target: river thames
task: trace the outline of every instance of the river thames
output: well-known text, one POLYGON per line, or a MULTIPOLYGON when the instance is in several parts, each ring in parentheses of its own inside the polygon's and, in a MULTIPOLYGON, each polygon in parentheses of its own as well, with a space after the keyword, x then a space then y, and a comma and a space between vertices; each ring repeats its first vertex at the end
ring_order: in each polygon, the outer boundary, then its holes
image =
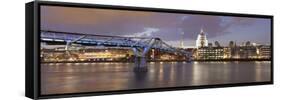
POLYGON ((208 85, 223 84, 234 83, 257 82, 261 82, 270 81, 271 77, 271 72, 270 61, 254 61, 242 62, 235 61, 231 62, 188 62, 190 63, 182 62, 148 62, 148 72, 134 72, 133 69, 134 63, 117 63, 113 62, 97 63, 47 63, 41 64, 41 94, 45 95, 50 94, 77 93, 86 92, 105 91, 124 90, 133 89, 156 88, 167 87, 190 86, 208 85))

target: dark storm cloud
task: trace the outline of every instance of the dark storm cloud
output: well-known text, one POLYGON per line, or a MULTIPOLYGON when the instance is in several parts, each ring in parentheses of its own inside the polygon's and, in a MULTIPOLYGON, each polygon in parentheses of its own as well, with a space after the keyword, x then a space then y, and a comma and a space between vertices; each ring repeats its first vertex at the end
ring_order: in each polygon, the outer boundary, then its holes
POLYGON ((186 37, 193 38, 191 39, 196 39, 196 37, 200 31, 201 28, 203 28, 205 32, 209 33, 213 33, 212 34, 208 34, 208 37, 211 37, 216 36, 224 30, 224 29, 221 28, 224 26, 220 26, 220 22, 223 20, 221 18, 213 16, 209 16, 195 15, 190 15, 190 17, 186 18, 183 22, 181 26, 184 32, 185 34, 186 32, 186 37))
MULTIPOLYGON (((244 33, 250 38, 254 35, 249 35, 259 32, 264 32, 264 34, 269 33, 268 29, 259 29, 259 31, 252 31, 257 27, 261 27, 268 26, 268 23, 263 23, 267 21, 259 21, 257 24, 257 18, 233 17, 214 16, 206 15, 175 14, 167 13, 145 12, 118 10, 92 9, 88 8, 59 7, 51 6, 42 6, 41 11, 41 29, 46 30, 74 32, 89 34, 128 36, 153 37, 159 37, 165 41, 169 41, 173 42, 178 41, 183 38, 186 40, 192 40, 194 41, 199 33, 201 28, 203 28, 207 35, 209 39, 229 34, 238 33, 244 33), (240 26, 240 28, 249 28, 251 25, 252 29, 245 31, 238 30, 240 26), (184 35, 180 34, 184 31, 184 35)), ((258 38, 265 36, 261 33, 261 34, 258 38)))
POLYGON ((255 19, 248 18, 234 17, 229 17, 215 16, 197 15, 189 15, 189 17, 184 19, 181 25, 180 26, 184 32, 186 38, 196 39, 197 36, 202 28, 206 33, 209 38, 215 37, 229 33, 228 28, 234 26, 245 26, 253 24, 255 21, 255 19))
POLYGON ((41 29, 51 30, 62 31, 76 32, 80 32, 88 34, 101 34, 112 35, 117 33, 117 34, 121 35, 127 32, 128 33, 141 31, 143 27, 142 27, 141 23, 133 22, 131 21, 137 21, 140 19, 145 19, 149 16, 153 16, 149 13, 137 13, 139 12, 132 14, 130 13, 125 11, 121 12, 110 10, 100 10, 90 9, 78 8, 56 7, 45 7, 43 6, 41 16, 42 16, 41 20, 42 26, 41 24, 41 29))
POLYGON ((179 15, 168 15, 163 13, 141 12, 124 11, 116 10, 89 9, 81 8, 77 8, 55 7, 44 7, 43 5, 41 16, 42 16, 41 20, 42 26, 41 24, 41 29, 50 30, 63 31, 76 32, 80 32, 88 34, 95 34, 118 35, 128 35, 139 32, 145 31, 145 28, 166 28, 174 26, 177 22, 179 15))

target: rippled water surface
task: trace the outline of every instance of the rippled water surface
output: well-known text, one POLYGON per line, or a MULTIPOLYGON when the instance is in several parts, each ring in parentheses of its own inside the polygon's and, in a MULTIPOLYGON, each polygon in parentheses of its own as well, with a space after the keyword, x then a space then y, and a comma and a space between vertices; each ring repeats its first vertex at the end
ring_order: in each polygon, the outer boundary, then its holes
POLYGON ((179 62, 149 62, 148 72, 144 73, 136 72, 133 71, 134 63, 55 63, 41 64, 41 94, 56 94, 67 93, 90 92, 101 91, 124 90, 131 89, 154 88, 166 87, 189 86, 206 85, 221 84, 234 83, 253 82, 257 82, 270 81, 270 76, 271 72, 270 67, 270 62, 266 61, 255 61, 251 62, 193 62, 189 63, 179 62))

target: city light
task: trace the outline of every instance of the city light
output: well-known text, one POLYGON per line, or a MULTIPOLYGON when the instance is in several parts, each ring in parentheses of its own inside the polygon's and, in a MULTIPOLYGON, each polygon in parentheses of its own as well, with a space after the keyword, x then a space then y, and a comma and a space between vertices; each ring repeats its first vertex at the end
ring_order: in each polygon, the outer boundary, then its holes
MULTIPOLYGON (((179 49, 192 53, 192 57, 186 57, 175 52, 174 53, 170 53, 156 49, 151 49, 148 53, 145 58, 149 61, 188 61, 188 59, 197 60, 253 60, 258 59, 269 60, 271 57, 271 45, 264 45, 256 43, 251 43, 250 41, 244 42, 240 45, 235 42, 231 41, 229 42, 229 46, 221 46, 219 42, 217 41, 214 42, 214 47, 212 44, 213 40, 208 42, 207 37, 204 30, 202 28, 199 34, 195 44, 197 48, 183 48, 183 40, 181 40, 180 47, 179 49)), ((41 51, 41 55, 42 62, 83 62, 94 61, 92 62, 101 61, 114 61, 129 62, 134 61, 135 54, 132 49, 128 48, 109 48, 99 45, 95 48, 89 47, 88 48, 75 44, 75 47, 69 47, 69 50, 65 50, 65 47, 57 45, 52 48, 46 44, 42 43, 41 51)), ((44 40, 51 40, 53 39, 44 38, 44 40)), ((87 41, 90 39, 86 39, 87 41)))

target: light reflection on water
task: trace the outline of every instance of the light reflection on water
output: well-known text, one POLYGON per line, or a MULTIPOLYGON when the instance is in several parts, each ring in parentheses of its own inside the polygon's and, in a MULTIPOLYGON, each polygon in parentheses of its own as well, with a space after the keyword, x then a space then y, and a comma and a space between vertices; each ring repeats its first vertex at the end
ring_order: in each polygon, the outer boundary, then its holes
POLYGON ((68 93, 87 92, 102 91, 123 90, 130 89, 153 88, 165 87, 188 86, 202 85, 223 84, 232 83, 255 82, 270 81, 270 62, 266 61, 257 61, 253 62, 193 62, 189 63, 181 62, 152 62, 148 63, 148 72, 134 72, 133 69, 134 63, 57 63, 41 64, 41 86, 42 94, 53 94, 68 93))

